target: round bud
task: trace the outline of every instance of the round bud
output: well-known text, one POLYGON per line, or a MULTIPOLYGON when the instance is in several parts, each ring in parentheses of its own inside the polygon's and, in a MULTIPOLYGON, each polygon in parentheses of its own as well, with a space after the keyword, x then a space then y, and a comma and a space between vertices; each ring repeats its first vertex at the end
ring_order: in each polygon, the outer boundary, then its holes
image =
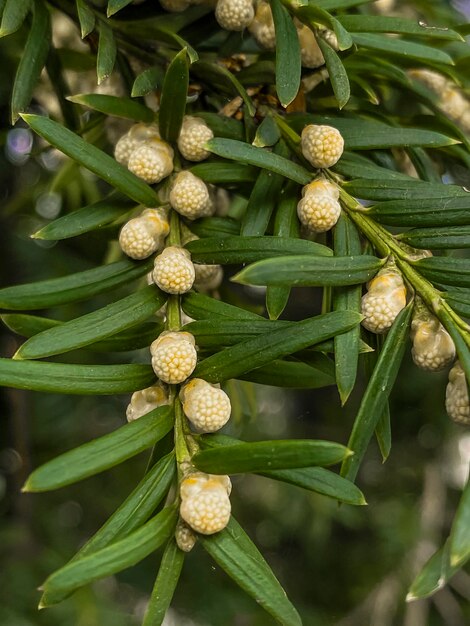
POLYGON ((336 185, 327 181, 319 178, 303 188, 302 197, 297 206, 297 212, 300 222, 311 231, 316 232, 325 232, 331 229, 337 222, 341 213, 341 207, 338 201, 339 197, 339 191, 336 185))
POLYGON ((458 360, 449 373, 449 381, 446 390, 446 410, 450 418, 455 422, 466 425, 470 425, 470 411, 468 391, 466 377, 459 361, 458 360))
POLYGON ((456 351, 453 340, 437 318, 429 314, 429 319, 414 318, 412 322, 411 327, 411 336, 413 344, 412 349, 412 357, 415 364, 422 369, 430 371, 439 371, 443 369, 447 366, 454 360, 456 351))
POLYGON ((231 411, 231 404, 228 396, 219 386, 211 384, 202 379, 194 378, 184 385, 180 393, 180 399, 182 403, 184 413, 193 426, 200 432, 207 433, 214 432, 222 428, 226 424, 230 417, 231 411))
POLYGON ((166 248, 156 257, 153 272, 153 278, 156 285, 163 291, 170 294, 182 294, 187 292, 192 288, 195 277, 195 269, 190 257, 190 253, 186 249, 176 246, 171 246, 166 248))
POLYGON ((374 333, 381 334, 386 332, 392 325, 398 314, 406 306, 406 289, 400 274, 390 268, 385 268, 375 277, 368 283, 368 292, 362 298, 361 304, 363 317, 362 325, 367 329, 374 333))
POLYGON ((265 1, 262 1, 258 3, 253 21, 249 24, 248 29, 259 45, 264 48, 270 50, 274 50, 276 46, 275 30, 271 7, 269 3, 265 1))
POLYGON ((139 123, 132 126, 128 132, 120 138, 116 144, 114 154, 117 161, 121 164, 127 166, 132 152, 146 140, 153 138, 160 138, 158 127, 155 125, 148 125, 141 123, 139 123))
POLYGON ((170 194, 170 204, 179 214, 192 220, 205 216, 211 215, 213 211, 213 205, 207 185, 199 178, 188 171, 181 171, 176 176, 173 182, 170 194))
POLYGON ((322 53, 314 34, 310 28, 297 20, 296 24, 301 51, 301 60, 302 66, 310 69, 314 69, 324 65, 325 61, 322 53))
POLYGON ((183 122, 179 137, 177 142, 178 148, 184 158, 190 161, 198 162, 210 157, 210 152, 203 147, 205 143, 214 137, 212 130, 208 127, 206 123, 202 118, 190 116, 185 116, 183 122))
POLYGON ((129 220, 122 228, 119 237, 119 243, 124 253, 130 257, 137 260, 145 259, 158 250, 169 231, 169 226, 166 214, 162 209, 146 209, 139 217, 129 220))
POLYGON ((191 4, 190 0, 160 0, 160 3, 163 9, 170 12, 181 12, 187 9, 191 4))
POLYGON ((184 521, 195 531, 205 535, 209 535, 219 532, 225 528, 230 518, 231 508, 229 497, 231 486, 229 476, 218 476, 197 472, 190 475, 181 482, 180 489, 181 502, 180 514, 184 521))
POLYGON ((175 540, 178 548, 184 552, 190 552, 193 548, 197 540, 196 536, 189 526, 180 520, 177 525, 175 532, 175 540))
POLYGON ((224 29, 231 31, 241 31, 248 26, 254 17, 254 10, 252 0, 218 0, 215 11, 215 16, 220 26, 224 29))
POLYGON ((140 145, 140 141, 133 139, 127 134, 124 134, 117 142, 114 151, 114 156, 117 162, 127 167, 130 156, 135 149, 140 145))
POLYGON ((301 147, 303 156, 316 168, 328 168, 332 166, 339 160, 343 153, 344 147, 344 141, 340 133, 336 128, 325 125, 315 125, 311 124, 306 126, 303 130, 301 136, 301 147))
POLYGON ((131 153, 128 163, 128 169, 141 179, 150 184, 154 184, 159 182, 166 177, 170 175, 173 170, 173 151, 171 147, 160 139, 154 138, 143 142, 131 153))
POLYGON ((217 289, 223 281, 223 269, 221 265, 216 265, 194 264, 195 272, 195 280, 194 285, 198 290, 205 291, 211 291, 217 289))
POLYGON ((178 384, 184 382, 192 373, 196 367, 197 359, 197 355, 194 336, 187 332, 177 332, 165 331, 151 344, 150 348, 152 364, 155 373, 160 380, 169 384, 178 384))
POLYGON ((156 408, 169 403, 168 390, 160 381, 153 385, 145 389, 136 392, 132 394, 130 403, 127 408, 126 413, 127 420, 130 422, 135 420, 141 417, 156 408))

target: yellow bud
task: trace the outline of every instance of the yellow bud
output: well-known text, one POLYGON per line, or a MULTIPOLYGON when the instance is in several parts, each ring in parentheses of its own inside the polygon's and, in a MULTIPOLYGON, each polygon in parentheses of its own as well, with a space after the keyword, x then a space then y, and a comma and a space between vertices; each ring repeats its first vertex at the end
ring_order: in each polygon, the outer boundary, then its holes
POLYGON ((155 283, 162 291, 171 294, 181 294, 185 293, 191 289, 193 285, 195 277, 195 269, 190 257, 190 253, 186 249, 176 246, 171 246, 164 249, 160 255, 156 258, 152 276, 155 283))
POLYGON ((159 182, 166 177, 170 175, 173 170, 173 151, 171 147, 160 139, 155 138, 144 141, 131 153, 128 163, 128 169, 141 179, 150 184, 154 184, 159 182))
POLYGON ((411 329, 411 336, 413 344, 412 351, 412 358, 416 365, 422 369, 430 371, 439 371, 443 369, 453 361, 455 357, 455 346, 453 340, 437 318, 429 314, 429 319, 414 318, 412 322, 411 329))
POLYGON ((303 188, 302 197, 297 206, 297 211, 300 222, 309 230, 313 232, 325 232, 331 229, 337 222, 341 213, 341 207, 338 201, 339 193, 337 186, 330 182, 322 179, 317 179, 303 188))
POLYGON ((150 345, 150 350, 152 358, 152 366, 158 378, 164 382, 171 384, 178 384, 184 382, 192 373, 196 367, 197 359, 197 355, 194 336, 187 332, 175 332, 165 331, 150 345))
POLYGON ((161 209, 145 209, 139 217, 131 219, 122 228, 119 237, 119 241, 121 248, 125 254, 134 259, 140 260, 146 258, 158 250, 163 243, 163 239, 167 236, 169 229, 168 219, 165 211, 161 209))
POLYGON ((181 502, 180 513, 183 520, 195 531, 205 535, 209 535, 219 532, 225 528, 230 518, 231 508, 229 497, 231 486, 229 476, 217 476, 198 472, 190 475, 181 482, 180 489, 181 502))
POLYGON ((153 385, 145 389, 136 392, 132 394, 130 403, 127 408, 126 412, 127 420, 130 422, 135 420, 156 408, 165 405, 169 403, 168 390, 160 381, 153 385))
POLYGON ((183 122, 179 137, 177 142, 179 150, 184 158, 190 161, 199 162, 209 157, 210 153, 204 147, 205 143, 214 137, 212 130, 208 127, 206 123, 202 118, 190 116, 185 116, 183 122))
POLYGON ((449 416, 455 422, 465 425, 470 425, 470 411, 467 381, 463 370, 458 360, 449 373, 449 381, 446 390, 446 409, 449 416))
POLYGON ((361 304, 363 317, 362 325, 372 332, 379 334, 385 333, 392 325, 398 314, 406 306, 406 289, 400 274, 390 268, 384 268, 368 284, 368 291, 362 298, 361 304))
POLYGON ((207 433, 216 431, 220 429, 228 422, 231 412, 231 404, 228 395, 217 385, 213 385, 202 379, 194 378, 184 385, 180 393, 180 397, 185 415, 198 431, 207 433))
POLYGON ((334 165, 341 157, 344 149, 344 141, 340 133, 336 128, 325 125, 315 125, 311 124, 306 126, 303 130, 301 136, 301 147, 303 156, 316 168, 328 168, 334 165))
POLYGON ((252 0, 218 0, 215 11, 215 16, 220 26, 224 29, 231 31, 241 31, 250 24, 254 17, 254 10, 252 0))
POLYGON ((199 178, 188 171, 181 171, 175 176, 170 193, 170 204, 178 213, 192 220, 205 216, 212 215, 214 208, 207 185, 199 178))

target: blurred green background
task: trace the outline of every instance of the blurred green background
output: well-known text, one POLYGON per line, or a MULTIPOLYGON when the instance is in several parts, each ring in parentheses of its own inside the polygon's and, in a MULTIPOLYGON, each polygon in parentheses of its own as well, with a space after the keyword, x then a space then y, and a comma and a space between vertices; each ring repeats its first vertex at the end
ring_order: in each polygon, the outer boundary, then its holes
MULTIPOLYGON (((461 570, 447 587, 428 600, 406 605, 406 591, 415 574, 447 535, 470 461, 470 432, 448 421, 444 408, 446 374, 426 374, 414 367, 408 354, 391 400, 393 443, 390 459, 383 466, 377 446, 372 444, 357 480, 369 504, 358 509, 258 476, 235 477, 232 500, 234 513, 261 549, 301 613, 306 626, 393 626, 464 626, 470 622, 470 574, 461 570)), ((143 474, 147 459, 145 454, 103 474, 57 492, 22 496, 20 489, 31 469, 65 451, 123 425, 128 397, 91 397, 57 396, 3 389, 0 396, 2 425, 0 440, 0 626, 131 626, 140 623, 158 567, 160 555, 153 555, 132 569, 83 589, 58 607, 38 612, 39 586, 50 572, 65 563, 130 493, 143 474)), ((0 280, 2 286, 66 274, 91 267, 113 254, 107 245, 109 230, 52 245, 32 240, 28 236, 48 221, 92 200, 96 195, 95 181, 79 169, 64 176, 64 163, 58 154, 44 148, 20 122, 12 131, 8 124, 8 103, 11 81, 25 35, 24 31, 0 43, 0 202, 0 280), (32 145, 34 157, 26 156, 32 145)), ((283 391, 260 386, 231 388, 236 417, 227 433, 249 439, 301 437, 327 439, 346 443, 365 381, 360 380, 349 406, 342 411, 335 388, 309 392, 283 391)), ((196 547, 188 556, 166 626, 264 626, 274 622, 196 547)), ((319 307, 310 290, 294 290, 286 317, 294 319, 313 314, 319 307)), ((44 314, 69 319, 116 299, 116 294, 107 294, 86 303, 73 304, 44 314)), ((146 359, 145 352, 105 356, 77 353, 62 358, 71 362, 128 362, 146 359)), ((0 331, 0 355, 12 356, 21 340, 2 327, 0 331)), ((47 82, 36 104, 38 111, 50 97, 47 82)), ((245 293, 253 302, 260 301, 260 292, 245 293)))

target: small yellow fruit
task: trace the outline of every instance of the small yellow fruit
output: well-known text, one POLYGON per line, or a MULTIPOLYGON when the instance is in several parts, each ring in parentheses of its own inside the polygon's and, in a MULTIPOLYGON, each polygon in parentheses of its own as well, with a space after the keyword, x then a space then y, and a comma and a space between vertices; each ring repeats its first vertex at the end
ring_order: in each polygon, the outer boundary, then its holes
POLYGON ((368 292, 362 298, 361 306, 363 316, 362 325, 372 332, 379 334, 385 333, 392 325, 398 314, 406 306, 406 289, 401 276, 397 271, 390 268, 384 268, 368 283, 368 292))
POLYGON ((196 367, 197 359, 197 355, 194 336, 187 332, 177 332, 165 331, 151 344, 150 349, 152 360, 152 366, 157 377, 164 382, 170 384, 178 384, 184 382, 192 373, 196 367))
POLYGON ((161 247, 164 239, 167 235, 169 231, 169 225, 166 212, 162 209, 145 209, 140 216, 130 220, 122 227, 119 237, 119 243, 123 252, 131 258, 139 260, 147 258, 161 247))
POLYGON ((168 390, 160 381, 150 387, 136 392, 132 394, 130 403, 127 408, 126 413, 127 420, 130 422, 139 418, 156 408, 169 403, 168 390))
POLYGON ((175 176, 170 193, 170 204, 179 214, 191 220, 196 219, 200 217, 212 215, 214 210, 213 203, 207 185, 199 178, 188 171, 181 171, 175 176))
POLYGON ((319 178, 303 188, 302 197, 297 206, 297 212, 300 222, 311 231, 316 232, 325 232, 331 229, 337 222, 341 214, 341 207, 338 201, 339 197, 339 191, 336 185, 327 181, 319 178))
POLYGON ((142 143, 131 153, 128 163, 128 169, 141 179, 150 184, 154 184, 159 182, 166 177, 170 175, 173 170, 173 151, 169 144, 159 139, 155 138, 147 140, 142 143))
POLYGON ((343 153, 344 147, 344 140, 340 133, 336 128, 325 125, 315 125, 311 124, 306 126, 303 130, 301 136, 301 147, 303 156, 316 168, 328 168, 332 166, 339 160, 343 153))
POLYGON ((228 476, 218 476, 197 472, 190 475, 181 482, 180 489, 181 502, 180 514, 183 519, 194 531, 206 535, 211 535, 224 529, 229 522, 231 511, 230 499, 231 483, 228 476))
POLYGON ((194 378, 184 385, 180 393, 180 399, 182 403, 184 413, 188 419, 198 431, 207 433, 214 432, 220 429, 228 422, 231 412, 231 405, 229 397, 218 385, 213 385, 202 379, 194 378))
POLYGON ((186 249, 176 246, 171 246, 164 249, 161 254, 156 257, 153 272, 153 279, 156 285, 163 291, 170 294, 182 294, 187 292, 192 288, 195 278, 195 270, 189 253, 186 249))
POLYGON ((183 122, 179 137, 177 142, 179 150, 184 158, 190 161, 199 162, 209 157, 211 153, 204 148, 205 143, 214 137, 212 130, 208 127, 206 123, 202 118, 190 116, 185 116, 183 122))
POLYGON ((262 1, 258 3, 253 21, 249 24, 248 29, 259 45, 268 50, 274 50, 276 46, 275 30, 271 7, 269 3, 265 1, 262 1))
POLYGON ((450 418, 456 422, 465 425, 470 425, 470 411, 468 390, 466 377, 462 367, 458 360, 449 373, 449 381, 446 390, 446 410, 450 418))
POLYGON ((447 366, 454 360, 456 351, 454 343, 451 337, 436 317, 429 315, 427 319, 414 318, 411 327, 411 337, 413 342, 412 353, 412 357, 415 364, 422 369, 430 371, 439 371, 443 369, 447 366))
POLYGON ((252 0, 218 0, 215 11, 215 16, 220 26, 224 29, 231 31, 241 31, 249 25, 253 19, 255 14, 252 0))

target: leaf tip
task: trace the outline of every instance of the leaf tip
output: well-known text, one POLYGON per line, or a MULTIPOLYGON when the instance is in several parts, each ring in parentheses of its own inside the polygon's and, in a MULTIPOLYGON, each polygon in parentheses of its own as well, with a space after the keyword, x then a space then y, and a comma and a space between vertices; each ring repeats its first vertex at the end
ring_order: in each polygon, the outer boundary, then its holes
POLYGON ((243 273, 245 272, 241 271, 228 279, 232 282, 242 284, 247 284, 244 280, 243 273))
POLYGON ((407 603, 411 602, 417 599, 417 597, 414 593, 410 591, 406 596, 406 598, 405 599, 407 603))

